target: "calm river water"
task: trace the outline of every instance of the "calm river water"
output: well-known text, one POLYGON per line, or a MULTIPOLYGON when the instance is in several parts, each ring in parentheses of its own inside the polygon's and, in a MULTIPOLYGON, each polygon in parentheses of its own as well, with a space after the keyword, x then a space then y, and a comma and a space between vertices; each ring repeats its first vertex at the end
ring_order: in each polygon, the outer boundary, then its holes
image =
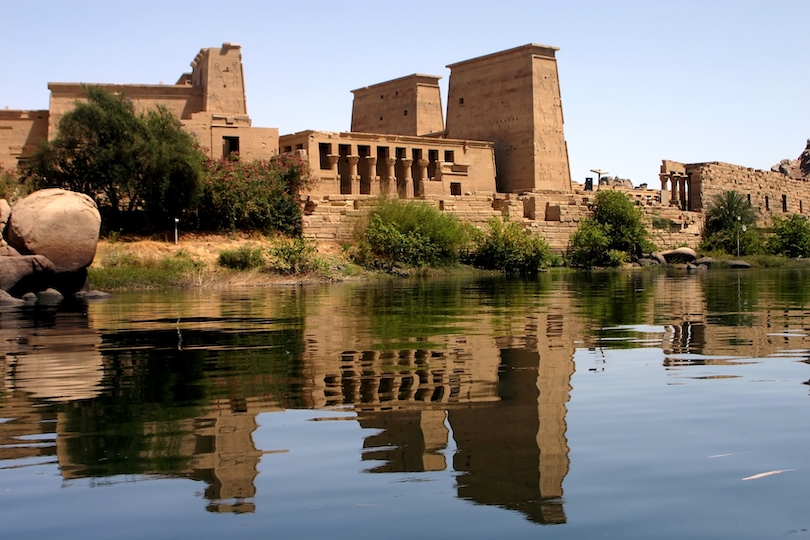
POLYGON ((810 271, 717 271, 700 273, 549 273, 531 281, 456 279, 335 284, 329 286, 119 293, 109 300, 50 308, 10 308, 0 311, 0 537, 11 538, 434 538, 809 539, 810 525, 810 271))

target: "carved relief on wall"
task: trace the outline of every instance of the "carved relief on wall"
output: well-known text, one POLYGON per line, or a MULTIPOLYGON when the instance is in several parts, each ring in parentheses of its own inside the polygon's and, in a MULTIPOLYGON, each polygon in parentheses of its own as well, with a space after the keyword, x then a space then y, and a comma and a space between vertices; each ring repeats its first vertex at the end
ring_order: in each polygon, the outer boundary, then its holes
POLYGON ((213 63, 211 79, 212 83, 209 92, 208 98, 209 104, 208 108, 210 112, 232 113, 244 113, 242 104, 243 96, 243 91, 241 87, 242 80, 241 69, 241 65, 237 60, 228 64, 213 63))

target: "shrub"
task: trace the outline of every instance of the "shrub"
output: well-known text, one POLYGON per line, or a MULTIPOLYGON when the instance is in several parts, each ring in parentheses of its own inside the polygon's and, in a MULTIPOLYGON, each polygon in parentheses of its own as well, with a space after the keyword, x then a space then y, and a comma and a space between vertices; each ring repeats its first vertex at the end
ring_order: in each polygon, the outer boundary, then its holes
POLYGON ((607 262, 606 266, 613 267, 620 267, 628 262, 628 256, 626 252, 619 250, 613 249, 607 250, 606 257, 607 262))
POLYGON ((299 237, 294 238, 279 238, 269 250, 271 258, 268 268, 286 274, 297 274, 318 271, 326 271, 325 264, 316 256, 317 250, 314 241, 299 237))
POLYGON ((434 206, 417 201, 402 202, 395 200, 383 200, 370 213, 368 223, 360 233, 359 246, 355 256, 359 263, 369 266, 382 266, 389 269, 398 263, 415 266, 435 266, 457 262, 462 249, 468 245, 471 237, 470 226, 462 223, 455 216, 443 214, 434 206))
POLYGON ((767 243, 767 248, 770 253, 783 255, 793 258, 810 256, 810 222, 803 216, 796 214, 792 214, 786 218, 782 218, 774 215, 773 222, 774 235, 770 237, 767 243))
POLYGON ((569 247, 569 259, 573 265, 589 267, 596 266, 616 266, 622 264, 628 260, 638 258, 656 248, 649 239, 649 234, 643 223, 641 209, 625 194, 619 191, 608 190, 598 192, 594 198, 593 217, 582 221, 570 240, 569 247), (620 257, 611 251, 623 252, 625 257, 620 257))
POLYGON ((18 200, 28 195, 34 190, 33 183, 29 177, 24 176, 22 172, 18 171, 13 171, 5 169, 0 164, 0 198, 6 199, 12 206, 18 200))
POLYGON ((241 246, 233 250, 224 250, 220 251, 218 259, 218 264, 224 267, 239 270, 244 270, 261 267, 264 263, 264 258, 260 247, 241 246))
POLYGON ((649 234, 643 223, 642 212, 629 196, 619 191, 608 190, 598 192, 595 198, 593 213, 595 222, 610 226, 610 240, 609 249, 615 249, 627 253, 630 258, 637 258, 654 250, 655 246, 649 241, 649 234))
POLYGON ((278 232, 290 235, 300 235, 302 230, 302 215, 299 194, 302 189, 310 185, 313 180, 306 163, 297 155, 285 154, 267 160, 245 161, 230 157, 217 160, 207 160, 205 164, 206 170, 197 215, 199 227, 206 230, 259 230, 265 232, 278 232))
POLYGON ((475 249, 471 256, 474 265, 481 268, 500 270, 508 274, 536 274, 540 268, 550 263, 549 246, 543 238, 533 235, 518 223, 505 221, 494 217, 488 221, 486 233, 477 240, 475 249))
POLYGON ((590 218, 582 221, 577 229, 570 238, 569 245, 569 259, 572 265, 586 267, 606 265, 607 261, 606 256, 610 243, 609 235, 611 231, 609 226, 596 222, 594 219, 590 218))

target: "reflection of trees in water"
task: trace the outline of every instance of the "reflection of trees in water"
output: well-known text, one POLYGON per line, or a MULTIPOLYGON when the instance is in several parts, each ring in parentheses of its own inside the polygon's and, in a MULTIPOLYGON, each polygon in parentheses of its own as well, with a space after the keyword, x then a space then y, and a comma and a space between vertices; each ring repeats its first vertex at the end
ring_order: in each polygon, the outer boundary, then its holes
POLYGON ((479 322, 483 310, 488 316, 496 317, 508 308, 510 317, 528 313, 543 303, 542 294, 548 291, 552 278, 548 273, 531 280, 507 279, 501 277, 473 280, 464 279, 424 280, 412 283, 390 282, 381 287, 371 287, 359 289, 353 303, 357 303, 358 311, 370 317, 370 329, 373 336, 385 343, 401 343, 410 339, 422 339, 449 334, 463 333, 479 322))
POLYGON ((651 301, 654 297, 654 274, 645 272, 600 271, 598 272, 575 272, 567 275, 568 285, 574 296, 574 301, 583 316, 590 320, 600 328, 609 326, 639 324, 644 323, 652 307, 651 301))
POLYGON ((180 321, 155 328, 104 333, 93 347, 93 352, 99 359, 95 391, 90 399, 73 400, 59 405, 52 403, 46 408, 57 416, 57 452, 62 473, 66 478, 111 476, 137 474, 177 475, 204 480, 209 484, 206 493, 211 511, 249 511, 253 505, 243 499, 254 496, 253 480, 260 454, 253 445, 251 434, 256 428, 255 414, 271 407, 304 407, 303 394, 302 332, 300 322, 278 330, 256 329, 233 331, 187 328, 205 321, 180 321), (237 499, 230 504, 219 499, 237 499))
POLYGON ((713 271, 708 273, 701 282, 707 311, 707 323, 717 325, 734 327, 739 326, 751 326, 755 324, 757 307, 762 289, 760 281, 761 273, 742 270, 732 270, 728 271, 713 271))
MULTIPOLYGON (((464 469, 463 497, 520 511, 540 523, 564 520, 559 497, 567 465, 564 415, 568 381, 540 375, 544 366, 556 366, 560 357, 571 366, 572 328, 565 316, 565 306, 548 307, 549 275, 537 281, 445 281, 393 292, 387 300, 371 287, 327 294, 317 290, 308 297, 287 294, 288 310, 267 319, 267 301, 237 302, 209 315, 143 318, 137 307, 124 306, 110 317, 121 330, 97 331, 95 349, 103 364, 92 398, 48 406, 58 419, 56 444, 63 475, 67 478, 154 474, 205 480, 209 511, 242 512, 253 510, 254 482, 261 454, 252 442, 257 413, 278 408, 307 408, 320 388, 332 405, 352 403, 363 426, 385 430, 367 441, 363 460, 380 461, 374 471, 430 471, 447 469, 448 426, 456 421, 467 442, 458 450, 481 461, 502 442, 499 430, 516 411, 521 417, 509 432, 511 451, 526 458, 531 465, 500 464, 499 482, 513 482, 523 490, 518 497, 488 495, 497 476, 476 468, 464 469), (304 340, 318 340, 318 324, 305 329, 304 304, 316 312, 322 299, 334 294, 347 297, 327 313, 335 327, 348 329, 347 343, 366 346, 355 352, 338 339, 342 353, 308 348, 304 340), (531 352, 529 366, 515 360, 511 349, 539 349, 546 352, 531 352), (408 347, 396 347, 397 327, 410 342, 408 347), (559 391, 539 391, 543 384, 557 385, 559 391), (477 409, 487 421, 476 427, 477 409), (516 340, 513 347, 492 338, 503 340, 516 340), (525 466, 533 470, 531 478, 525 476, 525 466), (547 512, 557 506, 556 518, 547 512), (557 346, 558 358, 550 353, 557 346)), ((173 312, 157 303, 159 313, 173 312)))

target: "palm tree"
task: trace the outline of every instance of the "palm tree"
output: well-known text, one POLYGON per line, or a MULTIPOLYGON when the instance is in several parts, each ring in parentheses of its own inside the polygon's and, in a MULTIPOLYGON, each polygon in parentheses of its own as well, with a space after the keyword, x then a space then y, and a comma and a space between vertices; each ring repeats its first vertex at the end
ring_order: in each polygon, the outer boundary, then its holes
POLYGON ((753 226, 757 221, 758 217, 757 212, 745 196, 736 191, 726 191, 714 196, 706 212, 706 218, 704 234, 712 234, 718 232, 731 232, 744 225, 748 227, 753 226))
POLYGON ((743 241, 744 247, 743 251, 749 251, 749 245, 756 236, 752 226, 756 224, 758 217, 758 213, 744 195, 736 191, 726 191, 714 196, 706 211, 702 246, 709 249, 721 249, 729 253, 735 252, 740 253, 740 241, 743 241))

